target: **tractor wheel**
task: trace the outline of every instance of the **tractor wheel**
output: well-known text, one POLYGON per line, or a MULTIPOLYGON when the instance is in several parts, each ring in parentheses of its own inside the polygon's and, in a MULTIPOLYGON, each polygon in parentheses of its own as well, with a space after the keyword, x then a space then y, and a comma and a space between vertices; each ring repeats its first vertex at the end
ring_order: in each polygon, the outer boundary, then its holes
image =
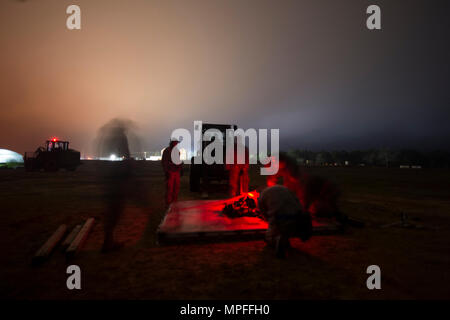
POLYGON ((53 160, 50 160, 46 162, 44 168, 46 172, 54 172, 58 170, 57 162, 53 160))
POLYGON ((200 178, 201 180, 200 171, 200 166, 196 165, 195 166, 192 162, 190 169, 190 191, 193 192, 199 192, 200 190, 200 178))

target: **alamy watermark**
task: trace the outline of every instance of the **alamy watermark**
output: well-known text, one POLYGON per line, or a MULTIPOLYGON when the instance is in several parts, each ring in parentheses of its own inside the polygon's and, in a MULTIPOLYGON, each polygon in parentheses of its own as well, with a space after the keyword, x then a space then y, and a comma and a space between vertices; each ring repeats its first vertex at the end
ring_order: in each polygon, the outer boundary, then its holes
POLYGON ((366 273, 371 275, 367 278, 366 285, 369 290, 379 289, 378 290, 382 289, 381 288, 381 270, 379 266, 377 265, 371 265, 367 267, 366 272, 366 273))
POLYGON ((79 266, 77 265, 71 265, 67 267, 66 272, 69 276, 66 281, 66 285, 69 290, 75 290, 73 289, 81 290, 81 270, 79 266))
POLYGON ((69 5, 66 10, 66 13, 70 15, 66 18, 66 25, 67 29, 72 30, 80 30, 81 28, 81 10, 79 6, 77 5, 69 5))
MULTIPOLYGON (((372 30, 381 30, 381 8, 377 5, 373 4, 368 6, 366 10, 366 14, 370 14, 369 15, 366 20, 366 25, 367 29, 372 30)), ((66 20, 66 25, 67 29, 72 30, 81 30, 81 8, 77 5, 72 4, 67 7, 66 12, 69 15, 66 20)))
MULTIPOLYGON (((212 128, 202 131, 202 121, 194 121, 194 126, 193 139, 190 131, 183 128, 174 129, 171 135, 171 139, 179 141, 178 149, 194 150, 194 164, 198 164, 205 163, 209 165, 214 164, 225 164, 229 165, 238 164, 257 164, 258 162, 263 165, 260 171, 261 175, 275 175, 278 171, 279 141, 279 129, 255 129, 251 128, 246 130, 229 128, 223 131, 216 128, 212 128), (268 136, 270 130, 270 153, 268 153, 268 136), (209 142, 203 148, 203 142, 209 142), (247 148, 245 141, 248 140, 247 148)), ((174 148, 171 153, 172 161, 177 164, 181 163, 178 150, 174 148)), ((186 162, 191 163, 190 158, 186 162)))

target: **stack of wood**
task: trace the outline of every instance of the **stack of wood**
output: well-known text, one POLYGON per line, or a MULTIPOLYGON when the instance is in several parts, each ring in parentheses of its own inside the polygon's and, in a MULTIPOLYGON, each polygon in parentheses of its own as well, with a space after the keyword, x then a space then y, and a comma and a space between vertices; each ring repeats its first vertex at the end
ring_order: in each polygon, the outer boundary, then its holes
POLYGON ((36 253, 32 260, 32 264, 36 265, 41 263, 48 259, 57 246, 61 243, 61 248, 68 258, 72 257, 81 249, 87 238, 89 233, 92 228, 94 224, 94 218, 90 218, 86 220, 83 226, 77 224, 65 238, 64 237, 68 229, 65 224, 60 225, 52 235, 48 239, 36 253), (63 237, 65 239, 62 241, 63 237))

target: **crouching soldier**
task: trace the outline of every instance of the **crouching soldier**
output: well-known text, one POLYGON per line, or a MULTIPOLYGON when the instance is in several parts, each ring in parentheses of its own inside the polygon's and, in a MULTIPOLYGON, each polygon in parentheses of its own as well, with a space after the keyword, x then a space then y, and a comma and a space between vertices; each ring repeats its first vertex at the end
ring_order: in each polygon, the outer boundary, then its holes
POLYGON ((177 201, 180 183, 180 177, 182 169, 182 164, 180 158, 180 153, 177 147, 176 147, 179 142, 178 140, 171 140, 169 146, 163 151, 162 160, 162 164, 166 179, 166 206, 168 206, 173 202, 177 201), (173 152, 174 159, 172 159, 172 154, 173 152))
POLYGON ((279 169, 276 175, 267 175, 267 186, 272 186, 277 184, 281 177, 283 185, 296 194, 304 210, 309 212, 315 218, 335 218, 338 222, 345 223, 349 220, 345 214, 341 213, 338 207, 338 202, 340 195, 339 188, 331 182, 318 176, 313 176, 301 171, 295 159, 289 156, 285 153, 281 152, 279 155, 278 164, 279 169))
POLYGON ((299 237, 302 241, 306 241, 311 237, 312 231, 312 224, 310 214, 306 211, 302 210, 302 207, 296 195, 286 187, 279 185, 275 185, 264 190, 261 194, 258 200, 258 205, 261 212, 266 218, 268 223, 268 228, 266 234, 266 242, 270 245, 275 247, 277 257, 281 258, 285 257, 285 251, 290 246, 289 237, 299 237))

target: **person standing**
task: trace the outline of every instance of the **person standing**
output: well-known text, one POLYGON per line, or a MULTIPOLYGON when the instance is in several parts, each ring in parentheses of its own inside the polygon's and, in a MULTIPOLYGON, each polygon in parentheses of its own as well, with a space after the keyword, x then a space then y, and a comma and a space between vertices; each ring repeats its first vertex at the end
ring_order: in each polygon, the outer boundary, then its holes
POLYGON ((104 183, 106 188, 105 192, 107 207, 104 218, 104 239, 102 249, 103 253, 117 250, 121 248, 123 244, 114 240, 114 231, 125 209, 126 201, 130 194, 129 190, 132 183, 133 174, 132 169, 133 164, 130 155, 128 140, 126 133, 127 129, 123 123, 120 122, 108 129, 106 136, 106 142, 110 148, 116 151, 118 156, 122 157, 123 161, 112 161, 104 165, 102 168, 104 183))
POLYGON ((249 151, 247 147, 235 137, 233 150, 234 156, 233 155, 234 162, 231 164, 227 164, 226 166, 229 171, 229 191, 230 197, 232 197, 248 192, 249 178, 248 172, 249 166, 249 151), (244 157, 243 162, 238 156, 238 150, 244 151, 244 157))
POLYGON ((149 204, 148 193, 144 183, 138 179, 137 169, 138 165, 131 155, 129 142, 132 137, 134 143, 138 144, 139 140, 133 132, 134 126, 133 122, 125 119, 113 119, 103 126, 99 131, 97 140, 98 144, 98 154, 104 157, 114 155, 114 161, 102 161, 96 162, 96 169, 100 183, 104 188, 104 193, 105 209, 102 221, 104 232, 104 236, 103 245, 101 251, 105 253, 118 250, 125 244, 116 240, 115 230, 126 210, 127 202, 131 200, 135 200, 139 206, 148 208, 149 204))
POLYGON ((182 163, 180 159, 180 152, 177 147, 178 142, 180 141, 172 139, 170 142, 168 147, 164 149, 162 156, 162 164, 165 175, 166 181, 166 196, 165 198, 167 206, 176 201, 177 201, 180 183, 180 178, 182 167, 182 163))

